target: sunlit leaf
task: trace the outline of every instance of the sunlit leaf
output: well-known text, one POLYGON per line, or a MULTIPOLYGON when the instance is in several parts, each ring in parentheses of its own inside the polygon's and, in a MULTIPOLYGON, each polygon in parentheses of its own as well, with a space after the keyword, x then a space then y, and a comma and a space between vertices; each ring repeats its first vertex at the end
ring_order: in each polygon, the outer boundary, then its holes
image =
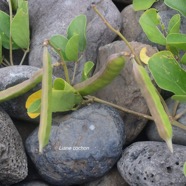
POLYGON ((43 148, 46 144, 47 145, 49 140, 51 127, 52 117, 52 110, 51 106, 52 102, 52 75, 51 58, 46 46, 44 46, 43 53, 43 68, 42 87, 41 105, 40 122, 38 135, 39 143, 39 152, 42 152, 43 148))
POLYGON ((143 30, 147 36, 149 40, 155 43, 162 45, 166 45, 166 40, 163 34, 158 27, 159 26, 161 25, 159 14, 158 14, 156 9, 152 8, 144 12, 141 16, 139 20, 139 22, 143 30))
POLYGON ((168 26, 168 34, 173 33, 179 33, 180 29, 181 19, 179 14, 175 14, 170 20, 168 26))
POLYGON ((164 3, 171 8, 176 10, 180 12, 182 15, 186 16, 186 7, 185 9, 186 5, 186 1, 184 0, 164 0, 164 3))
POLYGON ((89 78, 93 69, 94 65, 95 64, 91 61, 87 61, 84 65, 84 68, 83 69, 81 81, 83 81, 89 78))
POLYGON ((157 91, 151 81, 144 67, 143 67, 139 65, 134 61, 133 64, 133 71, 135 78, 135 79, 138 84, 143 96, 144 96, 145 99, 151 114, 154 120, 157 127, 158 132, 160 136, 167 144, 167 145, 171 152, 173 152, 172 141, 172 127, 167 114, 165 111, 160 99, 159 94, 158 96, 157 91))
POLYGON ((174 100, 181 102, 186 102, 186 95, 173 95, 171 98, 174 100))
POLYGON ((66 46, 65 53, 66 56, 69 61, 77 61, 78 59, 78 47, 79 39, 79 35, 75 34, 77 35, 72 36, 68 41, 66 46))
POLYGON ((28 10, 26 13, 22 10, 24 9, 19 9, 14 17, 12 21, 11 30, 12 28, 12 37, 15 43, 20 47, 24 49, 30 48, 29 47, 30 36, 29 29, 29 21, 28 10))
POLYGON ((53 88, 56 90, 65 90, 75 92, 77 91, 68 83, 63 79, 61 78, 56 78, 54 82, 53 88))
POLYGON ((158 86, 163 89, 166 90, 173 92, 173 93, 178 95, 182 95, 186 94, 186 72, 183 70, 175 59, 173 55, 170 51, 162 51, 153 55, 149 60, 148 65, 151 72, 158 86))
POLYGON ((28 109, 33 102, 38 99, 41 99, 41 90, 39 90, 35 92, 28 97, 26 101, 25 107, 28 109))
POLYGON ((86 46, 86 25, 87 20, 85 15, 80 15, 76 17, 75 17, 70 24, 67 31, 67 38, 69 39, 75 35, 79 35, 78 48, 80 52, 83 52, 86 46))
POLYGON ((167 45, 169 45, 176 48, 184 50, 186 50, 186 43, 185 45, 186 41, 186 34, 176 33, 171 33, 173 34, 169 34, 166 39, 167 41, 167 45))
POLYGON ((153 5, 154 2, 156 2, 156 0, 133 0, 133 7, 135 11, 144 10, 148 9, 149 8, 153 5))
POLYGON ((30 106, 27 111, 29 113, 40 113, 41 103, 41 99, 38 99, 34 101, 30 106))

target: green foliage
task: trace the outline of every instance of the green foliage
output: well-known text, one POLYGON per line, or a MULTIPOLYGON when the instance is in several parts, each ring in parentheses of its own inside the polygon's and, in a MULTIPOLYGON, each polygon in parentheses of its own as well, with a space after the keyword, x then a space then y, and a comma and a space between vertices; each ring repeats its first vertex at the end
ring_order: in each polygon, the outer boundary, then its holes
POLYGON ((135 11, 144 10, 145 10, 149 8, 153 5, 154 2, 156 2, 156 0, 147 0, 149 1, 145 0, 139 0, 141 1, 137 0, 133 0, 133 7, 135 11))
POLYGON ((160 136, 167 144, 167 145, 172 153, 173 152, 172 141, 172 127, 168 116, 163 107, 159 96, 146 71, 144 67, 140 65, 138 65, 134 60, 133 62, 133 71, 136 81, 138 84, 145 99, 152 116, 155 120, 155 123, 157 127, 158 132, 160 136))
POLYGON ((185 162, 183 167, 183 171, 186 178, 186 162, 185 162))
POLYGON ((82 75, 81 81, 87 80, 90 76, 94 66, 94 63, 91 61, 87 61, 84 65, 84 67, 82 75))
POLYGON ((175 14, 170 20, 168 26, 168 34, 175 33, 179 33, 180 29, 181 19, 179 14, 175 14))

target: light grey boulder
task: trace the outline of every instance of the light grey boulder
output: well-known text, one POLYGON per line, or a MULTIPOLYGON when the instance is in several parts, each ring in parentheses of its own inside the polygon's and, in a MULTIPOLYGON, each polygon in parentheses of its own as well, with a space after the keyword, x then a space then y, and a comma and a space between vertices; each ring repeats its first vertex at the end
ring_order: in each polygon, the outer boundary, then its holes
MULTIPOLYGON (((132 110, 141 113, 148 114, 149 112, 148 108, 139 88, 134 78, 132 70, 132 62, 129 57, 126 57, 126 63, 124 68, 118 76, 107 86, 98 91, 95 95, 100 98, 104 100, 112 102, 121 106, 132 110)), ((131 143, 138 135, 143 129, 147 121, 147 120, 128 113, 120 112, 120 113, 125 123, 126 139, 126 143, 131 143)), ((99 52, 99 56, 96 68, 95 73, 106 63, 107 59, 110 55, 114 53, 125 52, 131 54, 128 48, 123 41, 116 41, 103 47, 100 47, 99 52)), ((136 42, 130 42, 130 43, 138 57, 140 52, 143 47, 147 47, 147 54, 150 56, 156 52, 157 50, 151 46, 136 42)))
POLYGON ((129 186, 121 176, 118 171, 116 167, 115 167, 110 171, 106 174, 106 175, 99 179, 89 183, 87 183, 81 186, 129 186))
POLYGON ((0 107, 0 185, 5 185, 7 186, 21 181, 26 177, 28 173, 27 166, 27 159, 22 141, 22 140, 12 121, 5 111, 4 112, 0 107))
POLYGON ((116 110, 107 106, 99 104, 91 104, 91 105, 84 107, 65 116, 64 115, 53 117, 53 121, 50 139, 48 145, 43 150, 42 155, 38 151, 38 130, 36 130, 26 139, 26 147, 28 154, 34 163, 37 170, 44 180, 54 185, 64 185, 66 186, 76 184, 80 184, 94 180, 102 176, 112 168, 121 155, 123 146, 125 142, 124 131, 124 123, 116 110))
MULTIPOLYGON (((49 39, 54 35, 59 34, 66 35, 66 31, 70 22, 76 16, 80 14, 86 14, 88 23, 87 28, 87 46, 86 51, 82 59, 79 64, 79 67, 77 71, 76 81, 80 79, 81 75, 80 73, 83 67, 84 62, 91 60, 96 63, 97 51, 99 47, 104 45, 113 41, 116 36, 116 34, 109 30, 98 16, 91 7, 91 3, 95 3, 97 7, 101 13, 111 24, 114 28, 119 29, 121 28, 121 16, 119 11, 111 0, 100 0, 90 1, 84 0, 80 1, 68 0, 61 1, 55 0, 54 1, 48 0, 29 0, 30 23, 32 30, 31 43, 29 59, 29 64, 33 66, 42 67, 41 55, 42 57, 42 44, 45 39, 49 39)), ((61 77, 63 72, 62 68, 56 67, 54 70, 54 75, 61 77)), ((74 68, 73 62, 69 65, 69 69, 71 76, 74 68)), ((52 55, 54 62, 58 61, 57 55, 52 55)))
MULTIPOLYGON (((172 127, 173 129, 173 136, 172 141, 174 144, 185 145, 186 147, 186 131, 180 128, 173 125, 172 127)), ((156 126, 154 122, 149 122, 146 129, 146 134, 149 140, 152 141, 163 141, 160 137, 157 131, 157 130, 156 126)), ((173 113, 174 104, 175 102, 171 99, 167 99, 169 100, 166 100, 167 105, 169 109, 170 113, 173 113)), ((182 113, 186 108, 186 104, 184 103, 180 103, 178 106, 177 110, 176 115, 182 113)), ((186 126, 186 113, 185 113, 178 119, 178 123, 179 122, 186 126)))
POLYGON ((117 162, 118 169, 122 177, 128 182, 130 186, 182 186, 186 185, 186 178, 183 173, 183 165, 186 159, 186 147, 179 145, 173 145, 174 152, 171 153, 164 142, 159 142, 143 141, 141 142, 137 142, 126 148, 123 153, 121 159, 117 162))
MULTIPOLYGON (((30 66, 26 66, 22 65, 24 66, 10 66, 2 68, 0 68, 0 91, 4 90, 8 88, 18 84, 32 77, 39 69, 40 68, 30 66)), ((27 98, 34 92, 38 90, 42 86, 38 85, 31 90, 26 93, 25 94, 18 97, 1 103, 0 105, 11 117, 23 120, 32 121, 30 122, 37 121, 32 119, 27 115, 27 109, 26 111, 25 105, 27 98)))

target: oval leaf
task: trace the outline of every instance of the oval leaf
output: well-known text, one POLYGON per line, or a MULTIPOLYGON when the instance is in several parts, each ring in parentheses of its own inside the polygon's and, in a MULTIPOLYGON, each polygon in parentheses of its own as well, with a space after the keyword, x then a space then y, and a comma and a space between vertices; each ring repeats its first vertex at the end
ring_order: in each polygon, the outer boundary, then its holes
POLYGON ((168 26, 168 34, 173 33, 179 33, 180 29, 181 19, 179 14, 175 14, 170 20, 168 26))
POLYGON ((94 66, 94 63, 91 61, 87 61, 84 65, 82 76, 81 81, 87 80, 89 78, 94 66))
POLYGON ((20 47, 24 49, 30 48, 29 47, 29 39, 30 41, 29 36, 30 38, 29 31, 29 21, 28 12, 26 13, 22 10, 24 9, 20 9, 16 14, 12 21, 11 30, 12 28, 12 37, 15 43, 20 47))
POLYGON ((67 31, 67 38, 69 39, 75 35, 79 35, 78 48, 80 52, 83 52, 86 46, 86 28, 87 20, 85 15, 80 15, 76 17, 75 17, 70 24, 67 31))
POLYGON ((135 11, 144 10, 145 10, 149 8, 153 5, 154 2, 156 2, 156 0, 147 0, 149 1, 145 0, 139 0, 141 1, 137 0, 133 0, 133 7, 135 11))
POLYGON ((169 34, 166 39, 167 41, 167 45, 170 45, 171 46, 179 49, 186 50, 186 34, 176 33, 171 33, 173 34, 169 34))
POLYGON ((148 65, 151 72, 156 82, 160 88, 173 92, 173 93, 178 95, 182 95, 186 94, 186 72, 183 70, 175 59, 171 52, 167 51, 162 51, 153 55, 149 60, 148 65))
POLYGON ((186 17, 186 7, 185 9, 186 5, 186 1, 184 0, 164 0, 164 3, 171 8, 176 10, 180 12, 182 15, 186 17))
POLYGON ((139 20, 139 22, 143 30, 147 36, 149 40, 155 43, 162 45, 166 45, 166 40, 163 34, 159 29, 158 26, 162 25, 161 24, 159 16, 156 9, 152 8, 144 12, 141 16, 139 20))
POLYGON ((78 59, 78 47, 79 39, 79 35, 75 35, 71 37, 68 41, 67 46, 66 44, 65 54, 69 61, 77 61, 78 59))

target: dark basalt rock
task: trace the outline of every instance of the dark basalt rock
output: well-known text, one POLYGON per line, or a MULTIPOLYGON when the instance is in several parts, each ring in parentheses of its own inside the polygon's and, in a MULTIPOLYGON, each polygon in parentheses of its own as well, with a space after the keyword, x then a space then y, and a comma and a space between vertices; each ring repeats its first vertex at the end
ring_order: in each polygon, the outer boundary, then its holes
POLYGON ((38 130, 36 130, 27 138, 26 147, 28 153, 36 167, 39 173, 43 178, 46 181, 54 185, 65 185, 79 184, 94 180, 102 176, 111 169, 121 155, 123 145, 125 141, 124 132, 124 124, 117 111, 110 107, 100 104, 92 104, 65 116, 57 116, 53 118, 53 124, 49 144, 44 149, 43 153, 39 155, 38 148, 38 130))

